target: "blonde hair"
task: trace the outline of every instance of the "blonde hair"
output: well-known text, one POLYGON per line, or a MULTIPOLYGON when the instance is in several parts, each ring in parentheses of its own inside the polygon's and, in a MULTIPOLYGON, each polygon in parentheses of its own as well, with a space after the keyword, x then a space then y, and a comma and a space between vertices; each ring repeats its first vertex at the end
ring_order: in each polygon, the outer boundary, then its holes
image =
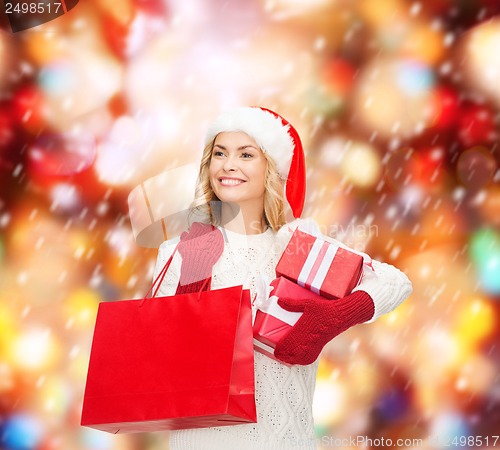
MULTIPOLYGON (((221 202, 214 192, 210 184, 209 172, 209 168, 216 137, 205 146, 200 164, 200 168, 197 183, 195 190, 195 197, 190 209, 190 222, 197 221, 209 222, 213 225, 220 225, 221 215, 221 202)), ((265 180, 264 209, 264 217, 268 225, 275 231, 279 230, 286 222, 285 218, 284 199, 284 181, 277 170, 275 161, 263 150, 264 156, 267 160, 265 180)))

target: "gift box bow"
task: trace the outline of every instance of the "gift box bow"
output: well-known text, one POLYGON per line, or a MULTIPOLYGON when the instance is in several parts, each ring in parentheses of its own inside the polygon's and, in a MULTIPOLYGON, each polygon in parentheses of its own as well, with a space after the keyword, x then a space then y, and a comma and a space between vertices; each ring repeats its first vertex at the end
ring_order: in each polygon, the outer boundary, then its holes
POLYGON ((288 311, 279 306, 278 302, 279 296, 274 295, 278 285, 280 279, 274 279, 269 285, 269 294, 267 299, 263 301, 261 300, 258 306, 259 310, 264 313, 272 316, 291 326, 293 326, 298 320, 302 314, 301 312, 296 312, 288 311))

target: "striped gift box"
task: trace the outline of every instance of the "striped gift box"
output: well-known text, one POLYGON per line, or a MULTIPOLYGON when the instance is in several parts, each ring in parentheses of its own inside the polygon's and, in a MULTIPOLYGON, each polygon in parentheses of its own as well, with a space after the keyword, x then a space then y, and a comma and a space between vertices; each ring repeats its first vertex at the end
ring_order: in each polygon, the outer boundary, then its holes
POLYGON ((256 313, 253 329, 254 345, 255 350, 260 352, 273 359, 277 360, 274 356, 274 350, 277 343, 289 332, 291 328, 298 320, 302 314, 301 312, 291 312, 282 308, 277 302, 279 298, 309 299, 314 300, 319 298, 317 295, 299 286, 295 283, 283 277, 279 277, 271 282, 272 290, 267 300, 260 306, 256 313))
POLYGON ((293 234, 287 246, 276 267, 276 277, 282 276, 315 293, 327 299, 341 298, 349 294, 361 279, 363 264, 363 256, 341 247, 335 244, 296 229, 293 234))

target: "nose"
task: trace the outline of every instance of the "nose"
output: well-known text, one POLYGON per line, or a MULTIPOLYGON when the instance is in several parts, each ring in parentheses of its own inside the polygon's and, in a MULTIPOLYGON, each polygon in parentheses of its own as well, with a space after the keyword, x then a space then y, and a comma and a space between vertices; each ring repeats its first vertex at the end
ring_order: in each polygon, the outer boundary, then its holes
POLYGON ((228 172, 237 170, 237 160, 236 155, 232 154, 229 154, 224 162, 224 163, 223 167, 224 171, 228 172))

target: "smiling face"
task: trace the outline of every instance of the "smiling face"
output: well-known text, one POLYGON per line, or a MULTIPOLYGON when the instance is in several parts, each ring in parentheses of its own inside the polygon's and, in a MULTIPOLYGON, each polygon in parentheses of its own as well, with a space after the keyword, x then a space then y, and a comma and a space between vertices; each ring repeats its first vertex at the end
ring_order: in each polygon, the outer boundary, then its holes
POLYGON ((210 184, 215 194, 221 201, 237 204, 241 207, 248 206, 264 208, 265 182, 267 161, 262 151, 253 138, 242 132, 223 132, 218 134, 215 140, 209 167, 210 184))

